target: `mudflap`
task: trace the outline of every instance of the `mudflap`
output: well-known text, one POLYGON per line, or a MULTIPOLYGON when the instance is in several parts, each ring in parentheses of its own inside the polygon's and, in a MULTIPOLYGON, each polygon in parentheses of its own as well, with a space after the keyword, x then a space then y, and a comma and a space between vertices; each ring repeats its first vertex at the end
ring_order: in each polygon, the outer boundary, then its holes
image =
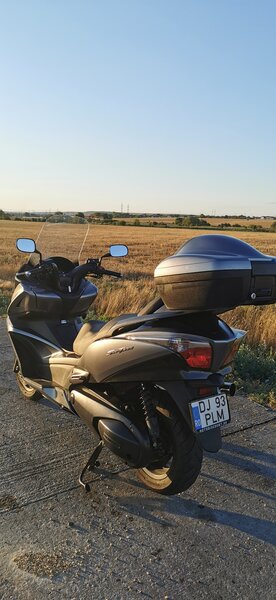
POLYGON ((196 434, 197 439, 200 445, 204 450, 212 453, 216 453, 220 450, 222 446, 221 431, 220 426, 211 430, 196 434))
MULTIPOLYGON (((159 382, 156 384, 167 391, 190 428, 193 429, 192 426, 189 406, 189 402, 193 399, 190 394, 186 384, 180 380, 181 381, 167 382, 159 382)), ((215 453, 219 451, 222 447, 221 430, 220 428, 216 428, 200 433, 194 433, 202 449, 208 452, 215 453)))

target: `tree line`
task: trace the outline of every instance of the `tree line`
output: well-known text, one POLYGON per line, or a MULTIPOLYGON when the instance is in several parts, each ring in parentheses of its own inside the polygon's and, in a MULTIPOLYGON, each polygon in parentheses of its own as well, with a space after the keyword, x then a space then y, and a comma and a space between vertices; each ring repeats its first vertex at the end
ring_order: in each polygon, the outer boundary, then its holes
MULTIPOLYGON (((70 214, 71 223, 81 223, 83 218, 87 222, 103 225, 113 225, 142 227, 189 228, 232 229, 247 229, 255 231, 271 231, 276 232, 276 221, 275 219, 269 228, 264 228, 255 224, 251 225, 249 221, 244 217, 247 222, 243 225, 235 222, 232 226, 228 221, 222 222, 215 226, 210 224, 206 219, 202 218, 204 214, 199 217, 194 215, 182 216, 176 216, 174 222, 170 223, 163 221, 151 219, 146 223, 137 217, 130 221, 129 219, 130 215, 127 215, 128 219, 122 218, 120 213, 96 212, 92 214, 88 215, 80 211, 70 214)), ((62 221, 65 216, 69 216, 69 214, 58 211, 51 213, 38 215, 37 213, 28 212, 20 213, 8 213, 0 209, 0 220, 43 222, 54 217, 58 220, 62 221)))

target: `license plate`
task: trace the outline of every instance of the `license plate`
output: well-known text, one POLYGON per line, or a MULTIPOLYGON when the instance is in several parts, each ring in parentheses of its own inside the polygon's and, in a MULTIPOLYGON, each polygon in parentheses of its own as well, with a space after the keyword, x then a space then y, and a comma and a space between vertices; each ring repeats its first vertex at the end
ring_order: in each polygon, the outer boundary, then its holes
POLYGON ((201 432, 218 427, 222 426, 230 421, 230 415, 227 398, 226 394, 218 394, 218 395, 196 401, 191 403, 190 406, 193 424, 195 432, 201 432))

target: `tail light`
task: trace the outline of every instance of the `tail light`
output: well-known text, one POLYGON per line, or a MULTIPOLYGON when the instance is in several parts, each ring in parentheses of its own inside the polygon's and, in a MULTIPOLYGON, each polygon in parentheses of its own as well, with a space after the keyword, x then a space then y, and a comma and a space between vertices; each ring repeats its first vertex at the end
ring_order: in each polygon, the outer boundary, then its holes
POLYGON ((210 369, 212 362, 212 349, 210 343, 198 342, 192 342, 181 338, 175 339, 169 339, 169 347, 175 351, 183 357, 188 365, 192 368, 203 369, 210 369))
POLYGON ((136 339, 142 341, 164 346, 180 354, 182 357, 191 368, 202 369, 206 370, 211 368, 213 354, 211 345, 207 342, 195 341, 191 341, 181 337, 173 338, 162 338, 146 337, 140 338, 133 336, 125 336, 129 339, 135 340, 136 339))

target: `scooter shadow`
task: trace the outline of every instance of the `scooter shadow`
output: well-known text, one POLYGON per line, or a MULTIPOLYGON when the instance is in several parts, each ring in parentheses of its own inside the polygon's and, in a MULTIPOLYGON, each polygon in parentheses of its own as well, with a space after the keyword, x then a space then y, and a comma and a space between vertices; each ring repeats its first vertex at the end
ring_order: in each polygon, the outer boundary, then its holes
POLYGON ((232 466, 242 471, 256 475, 260 475, 271 480, 272 485, 276 475, 276 460, 274 455, 266 452, 258 451, 231 443, 224 443, 222 450, 216 454, 205 453, 208 459, 217 463, 223 463, 226 465, 232 466))
POLYGON ((167 527, 176 527, 178 524, 169 520, 169 516, 175 516, 207 522, 230 527, 265 542, 276 546, 276 532, 271 521, 246 515, 243 513, 211 508, 207 506, 204 506, 193 500, 176 497, 167 498, 163 497, 159 497, 143 498, 143 500, 131 496, 127 497, 117 497, 117 501, 121 508, 136 516, 167 527))
MULTIPOLYGON (((226 490, 235 489, 234 497, 238 507, 237 512, 206 506, 195 500, 186 498, 182 495, 168 497, 146 491, 144 487, 136 480, 132 476, 128 477, 126 483, 141 490, 142 497, 134 494, 127 496, 116 496, 116 501, 121 508, 129 513, 152 522, 160 524, 165 527, 174 527, 179 525, 172 517, 182 517, 186 519, 192 519, 230 527, 272 545, 276 545, 276 529, 273 525, 272 521, 240 512, 239 508, 244 505, 244 497, 248 496, 247 506, 251 505, 252 495, 263 498, 267 501, 274 501, 275 497, 262 491, 228 480, 223 476, 214 475, 211 468, 207 472, 203 471, 200 476, 204 481, 209 480, 217 485, 226 486, 226 490)), ((250 471, 253 475, 260 475, 260 462, 262 469, 262 473, 266 478, 266 487, 272 487, 274 470, 269 466, 274 464, 274 457, 268 453, 264 453, 233 444, 227 443, 226 448, 227 454, 217 455, 208 455, 209 462, 220 460, 226 464, 230 464, 240 470, 250 471)), ((200 477, 198 483, 200 484, 200 477)))

